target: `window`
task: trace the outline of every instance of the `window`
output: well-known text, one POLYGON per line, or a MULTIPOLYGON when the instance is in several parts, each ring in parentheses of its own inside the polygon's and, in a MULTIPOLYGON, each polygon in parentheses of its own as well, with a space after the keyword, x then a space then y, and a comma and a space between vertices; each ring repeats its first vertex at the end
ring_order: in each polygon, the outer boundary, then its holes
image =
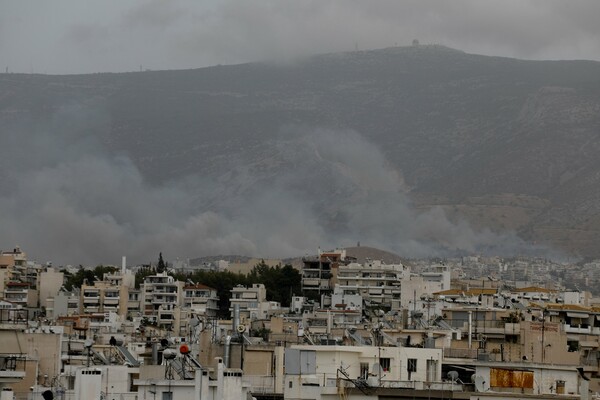
POLYGON ((360 363, 360 378, 365 379, 369 378, 368 377, 369 371, 369 364, 367 363, 360 363))
POLYGON ((380 365, 382 368, 384 372, 389 372, 391 363, 390 358, 380 358, 380 365))
POLYGON ((173 393, 171 392, 163 392, 162 395, 162 400, 173 400, 173 393))
POLYGON ((412 374, 417 371, 417 359, 408 358, 407 361, 408 380, 412 380, 412 374))
POLYGON ((289 388, 292 388, 293 384, 291 380, 289 382, 289 388))
POLYGON ((409 358, 407 361, 407 371, 410 372, 416 372, 417 370, 417 359, 415 359, 409 358))

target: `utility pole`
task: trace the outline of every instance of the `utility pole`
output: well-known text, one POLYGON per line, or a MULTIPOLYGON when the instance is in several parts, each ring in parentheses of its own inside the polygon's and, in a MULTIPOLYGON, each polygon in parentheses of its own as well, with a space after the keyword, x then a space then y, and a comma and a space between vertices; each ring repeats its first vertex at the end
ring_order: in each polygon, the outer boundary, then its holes
POLYGON ((541 339, 542 347, 542 363, 546 362, 545 361, 545 322, 547 313, 547 309, 544 308, 542 311, 542 341, 541 339))

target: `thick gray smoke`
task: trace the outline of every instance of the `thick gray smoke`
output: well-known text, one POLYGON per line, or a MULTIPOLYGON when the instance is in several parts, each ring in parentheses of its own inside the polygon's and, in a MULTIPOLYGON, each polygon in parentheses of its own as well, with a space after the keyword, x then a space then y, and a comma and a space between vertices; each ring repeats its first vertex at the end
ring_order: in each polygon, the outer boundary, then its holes
MULTIPOLYGON (((495 233, 488 229, 479 231, 474 229, 465 221, 451 222, 440 207, 418 213, 409 201, 401 174, 387 163, 383 154, 378 148, 356 132, 344 132, 325 130, 314 130, 308 134, 306 129, 295 128, 285 134, 294 138, 279 143, 279 149, 294 165, 293 173, 285 178, 296 182, 294 186, 311 187, 309 191, 304 193, 303 202, 311 202, 313 209, 325 209, 333 218, 333 223, 327 226, 328 237, 341 245, 352 245, 358 241, 391 250, 408 257, 423 257, 478 253, 502 255, 525 255, 542 254, 550 256, 549 249, 526 243, 513 232, 495 233), (325 200, 329 203, 315 208, 315 198, 325 200)), ((303 193, 297 193, 296 197, 302 197, 303 193)))
POLYGON ((159 185, 149 185, 133 162, 125 154, 110 154, 102 143, 110 121, 104 114, 86 112, 78 107, 66 107, 54 117, 54 123, 39 126, 32 122, 14 127, 4 137, 7 151, 0 161, 2 190, 0 197, 0 243, 3 249, 18 245, 39 261, 78 264, 117 263, 122 255, 127 255, 132 262, 146 262, 155 259, 160 250, 172 259, 221 254, 238 254, 267 257, 297 256, 315 252, 318 246, 352 245, 358 240, 412 257, 483 251, 512 254, 525 252, 529 248, 513 234, 496 234, 489 231, 476 232, 465 223, 451 223, 440 209, 419 213, 413 210, 404 192, 401 174, 387 166, 381 152, 357 133, 305 128, 283 128, 280 138, 271 143, 272 157, 258 164, 240 163, 216 176, 186 176, 177 181, 159 185), (273 167, 263 172, 267 164, 273 167))

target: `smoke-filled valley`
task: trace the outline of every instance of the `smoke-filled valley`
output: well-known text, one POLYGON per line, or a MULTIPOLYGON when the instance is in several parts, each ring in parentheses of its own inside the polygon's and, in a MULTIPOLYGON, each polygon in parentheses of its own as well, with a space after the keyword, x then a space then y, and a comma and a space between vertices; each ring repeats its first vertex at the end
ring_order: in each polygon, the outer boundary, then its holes
POLYGON ((252 64, 213 67, 198 70, 62 76, 0 74, 0 122, 5 150, 0 162, 3 192, 0 196, 0 244, 17 244, 38 259, 64 263, 101 263, 126 255, 136 262, 150 261, 161 251, 174 258, 222 254, 238 254, 265 257, 292 257, 315 252, 318 247, 348 246, 359 242, 390 250, 408 258, 476 253, 504 255, 534 254, 552 256, 564 253, 594 255, 590 244, 597 235, 595 189, 589 185, 598 170, 596 151, 600 89, 597 78, 600 64, 585 62, 534 62, 476 56, 434 45, 319 56, 284 65, 252 64), (566 63, 579 73, 562 72, 566 63), (566 237, 576 231, 578 243, 566 237))

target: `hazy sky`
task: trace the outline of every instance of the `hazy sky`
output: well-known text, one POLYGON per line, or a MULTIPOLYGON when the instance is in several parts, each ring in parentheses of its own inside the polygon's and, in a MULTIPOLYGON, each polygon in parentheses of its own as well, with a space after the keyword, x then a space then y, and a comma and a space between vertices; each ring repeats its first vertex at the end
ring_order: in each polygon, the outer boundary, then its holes
POLYGON ((549 0, 508 0, 498 1, 476 0, 403 1, 395 0, 242 0, 109 0, 97 1, 67 0, 0 0, 0 68, 15 72, 78 73, 148 69, 166 69, 187 68, 261 60, 283 61, 306 54, 407 45, 416 37, 422 43, 436 43, 475 53, 533 59, 600 59, 600 2, 596 0, 561 1, 549 0))

